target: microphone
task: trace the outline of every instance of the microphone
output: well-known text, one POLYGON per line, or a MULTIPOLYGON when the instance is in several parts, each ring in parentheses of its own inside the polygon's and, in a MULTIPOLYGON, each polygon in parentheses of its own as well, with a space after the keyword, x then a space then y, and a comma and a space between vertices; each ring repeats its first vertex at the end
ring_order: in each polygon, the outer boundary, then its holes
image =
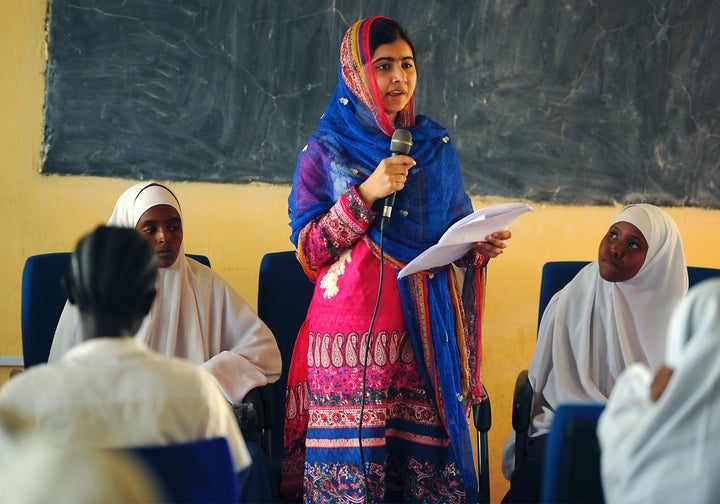
MULTIPOLYGON (((391 139, 390 148, 393 156, 404 154, 407 155, 410 151, 413 144, 412 139, 412 135, 410 131, 403 129, 396 129, 391 139)), ((380 232, 383 232, 391 216, 396 194, 396 190, 393 193, 386 197, 380 225, 380 232)))

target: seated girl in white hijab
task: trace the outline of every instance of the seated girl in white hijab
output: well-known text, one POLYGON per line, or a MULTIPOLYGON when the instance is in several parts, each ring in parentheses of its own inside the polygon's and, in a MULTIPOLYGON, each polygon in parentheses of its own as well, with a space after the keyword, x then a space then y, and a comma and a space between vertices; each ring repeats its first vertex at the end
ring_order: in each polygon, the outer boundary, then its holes
MULTIPOLYGON (((167 187, 155 182, 142 182, 131 187, 121 195, 107 224, 111 226, 135 228, 152 243, 158 255, 160 265, 156 299, 136 338, 165 356, 182 357, 201 365, 214 376, 228 401, 237 405, 251 389, 277 381, 281 371, 281 356, 274 336, 243 298, 213 270, 184 255, 181 207, 175 195, 167 187)), ((77 310, 72 304, 66 304, 59 320, 48 361, 58 360, 70 347, 81 341, 77 310)))
POLYGON ((607 503, 688 502, 700 503, 717 502, 720 498, 720 453, 717 448, 720 436, 720 307, 720 278, 698 283, 679 304, 672 317, 668 331, 665 365, 655 372, 642 363, 631 364, 620 376, 598 423, 604 495, 607 503))
POLYGON ((644 363, 654 369, 662 364, 666 330, 671 312, 687 291, 688 284, 686 263, 679 231, 670 216, 657 207, 645 203, 625 207, 612 224, 600 243, 597 260, 590 263, 550 300, 541 320, 536 347, 528 373, 533 390, 532 419, 526 451, 527 457, 514 468, 514 432, 504 447, 503 472, 512 484, 503 502, 535 502, 539 500, 545 441, 557 406, 566 402, 605 402, 620 373, 629 365, 636 362, 644 363))

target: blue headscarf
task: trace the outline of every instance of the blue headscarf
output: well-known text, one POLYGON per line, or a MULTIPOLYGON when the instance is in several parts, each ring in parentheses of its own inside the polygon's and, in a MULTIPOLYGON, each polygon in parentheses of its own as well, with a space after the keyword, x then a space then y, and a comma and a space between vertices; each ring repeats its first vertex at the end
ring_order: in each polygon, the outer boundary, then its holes
MULTIPOLYGON (((464 189, 456 150, 445 128, 428 117, 413 115, 413 100, 399 113, 396 124, 391 124, 384 112, 377 90, 368 42, 370 26, 378 17, 358 21, 346 33, 341 48, 338 83, 318 127, 299 156, 289 200, 291 240, 297 247, 299 233, 308 223, 327 213, 346 192, 369 177, 381 161, 391 155, 390 140, 396 126, 411 131, 413 145, 408 155, 418 163, 410 169, 405 187, 397 193, 392 217, 384 233, 384 251, 398 263, 407 263, 436 243, 447 228, 473 211, 472 204, 464 189)), ((446 424, 457 463, 466 483, 467 501, 477 500, 477 485, 464 400, 466 394, 461 379, 468 362, 459 355, 465 350, 447 342, 465 341, 468 327, 458 320, 463 317, 454 309, 459 303, 452 295, 448 286, 455 281, 448 266, 431 276, 419 273, 399 280, 399 287, 405 316, 416 353, 429 390, 434 392, 446 424)), ((377 217, 367 232, 372 241, 379 245, 381 220, 377 217)))

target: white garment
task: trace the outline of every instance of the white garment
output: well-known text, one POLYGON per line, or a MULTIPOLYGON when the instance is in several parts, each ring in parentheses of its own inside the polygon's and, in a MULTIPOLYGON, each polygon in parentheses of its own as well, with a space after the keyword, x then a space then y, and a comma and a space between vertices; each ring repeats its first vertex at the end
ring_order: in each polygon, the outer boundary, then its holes
MULTIPOLYGON (((605 402, 620 373, 631 363, 642 362, 654 368, 661 364, 665 345, 665 336, 671 312, 688 290, 687 269, 680 235, 676 225, 667 213, 652 205, 638 204, 625 207, 613 223, 624 221, 635 225, 642 233, 649 245, 643 265, 634 277, 624 282, 608 282, 600 277, 597 260, 587 265, 562 289, 551 298, 541 319, 536 347, 528 373, 533 392, 531 437, 549 433, 555 409, 564 402, 605 402)), ((504 446, 502 469, 508 480, 514 469, 514 432, 504 446)))
POLYGON ((163 494, 155 479, 139 461, 121 452, 62 447, 50 444, 42 435, 32 435, 15 440, 9 449, 3 451, 0 460, 0 502, 31 504, 66 503, 141 504, 153 502, 164 502, 163 494))
POLYGON ((675 370, 663 393, 655 404, 650 399, 650 387, 654 373, 643 364, 635 364, 622 373, 599 420, 598 433, 601 449, 601 461, 604 495, 607 503, 719 502, 720 496, 720 453, 717 448, 720 436, 720 315, 720 279, 703 281, 692 288, 673 314, 669 328, 665 362, 675 370))
POLYGON ((222 394, 212 376, 197 366, 184 360, 164 357, 131 337, 116 338, 93 338, 77 345, 57 362, 33 367, 13 377, 0 390, 0 405, 12 408, 32 421, 34 429, 43 432, 58 445, 82 448, 116 448, 147 445, 163 445, 217 437, 228 438, 237 472, 249 465, 250 458, 231 407, 222 394))
MULTIPOLYGON (((229 402, 240 403, 250 389, 277 381, 281 371, 281 355, 274 336, 243 298, 213 270, 185 256, 182 244, 177 260, 169 268, 160 268, 156 298, 152 308, 135 338, 168 357, 183 357, 206 368, 216 379, 229 402)), ((173 206, 182 217, 179 204, 173 193, 164 186, 153 182, 143 182, 130 187, 117 201, 108 225, 121 227, 134 228, 140 217, 151 207, 162 204, 173 206)), ((76 306, 66 303, 55 333, 48 362, 53 362, 83 339, 80 333, 79 314, 76 306)))

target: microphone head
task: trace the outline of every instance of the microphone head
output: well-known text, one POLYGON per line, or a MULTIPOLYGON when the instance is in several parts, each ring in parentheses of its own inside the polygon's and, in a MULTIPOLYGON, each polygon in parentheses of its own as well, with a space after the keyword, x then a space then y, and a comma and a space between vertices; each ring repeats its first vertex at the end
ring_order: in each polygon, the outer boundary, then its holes
POLYGON ((402 154, 407 155, 410 151, 413 144, 412 139, 412 135, 410 131, 403 129, 396 129, 392 137, 390 145, 390 149, 393 154, 402 154))

